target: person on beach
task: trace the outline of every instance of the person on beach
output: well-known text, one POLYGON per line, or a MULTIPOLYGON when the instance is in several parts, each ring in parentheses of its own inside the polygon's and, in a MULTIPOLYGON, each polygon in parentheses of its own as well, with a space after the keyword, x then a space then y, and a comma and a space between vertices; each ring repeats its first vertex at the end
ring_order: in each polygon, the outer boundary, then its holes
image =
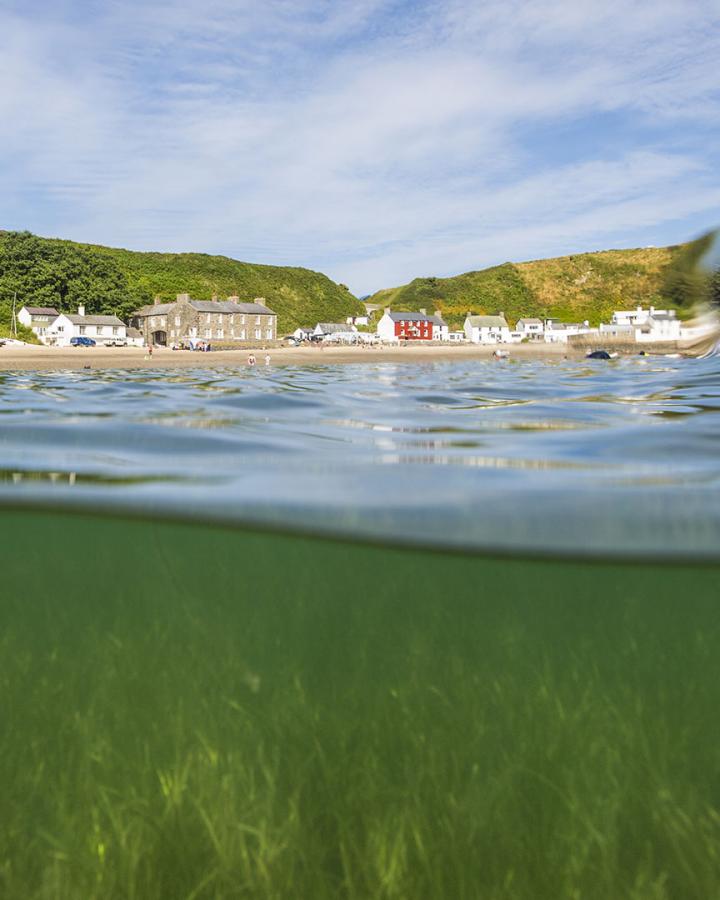
POLYGON ((152 342, 148 342, 148 355, 151 359, 152 358, 153 350, 153 346, 152 342))
POLYGON ((266 354, 265 357, 265 365, 268 366, 271 364, 271 358, 269 354, 266 354))
POLYGON ((247 364, 248 366, 252 367, 256 365, 256 359, 254 354, 250 353, 248 357, 247 364))

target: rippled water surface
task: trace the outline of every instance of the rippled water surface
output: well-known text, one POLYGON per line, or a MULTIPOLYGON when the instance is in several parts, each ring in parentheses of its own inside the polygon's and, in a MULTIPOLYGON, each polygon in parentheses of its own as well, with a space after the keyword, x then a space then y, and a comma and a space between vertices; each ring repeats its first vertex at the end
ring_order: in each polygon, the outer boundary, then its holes
POLYGON ((308 530, 477 548, 634 554, 677 552, 682 555, 717 556, 720 537, 720 361, 637 357, 610 362, 470 362, 413 366, 388 364, 176 371, 32 372, 0 374, 0 497, 4 502, 80 504, 202 518, 275 524, 308 530))

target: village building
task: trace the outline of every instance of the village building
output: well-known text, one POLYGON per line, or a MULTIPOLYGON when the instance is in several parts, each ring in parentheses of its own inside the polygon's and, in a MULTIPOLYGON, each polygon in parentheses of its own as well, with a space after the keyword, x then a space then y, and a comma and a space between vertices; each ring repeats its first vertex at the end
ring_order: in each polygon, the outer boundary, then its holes
POLYGON ((17 321, 24 326, 31 329, 39 339, 43 342, 46 334, 53 321, 57 318, 59 314, 58 310, 53 307, 49 307, 23 306, 17 315, 17 321))
POLYGON ((402 340, 445 340, 449 328, 437 313, 431 316, 423 309, 417 312, 394 312, 388 307, 377 325, 377 335, 384 342, 394 342, 402 340))
POLYGON ((663 342, 670 342, 680 340, 683 335, 681 323, 678 319, 674 310, 658 310, 651 306, 647 309, 639 306, 634 310, 621 310, 613 313, 610 324, 601 324, 599 330, 603 336, 640 343, 663 342))
POLYGON ((310 326, 304 327, 299 327, 295 329, 292 333, 291 337, 298 341, 310 340, 314 333, 314 328, 310 326))
POLYGON ((638 306, 632 310, 619 310, 614 312, 611 319, 611 325, 619 325, 642 326, 646 324, 650 318, 657 318, 658 320, 669 319, 675 319, 676 315, 675 310, 660 310, 651 305, 648 309, 638 306))
POLYGON ((544 340, 547 343, 567 343, 569 338, 581 334, 590 334, 595 330, 590 327, 588 320, 581 323, 564 323, 554 319, 547 319, 545 323, 544 340))
POLYGON ((80 305, 77 314, 61 313, 56 317, 48 328, 43 338, 43 342, 51 346, 65 347, 70 346, 73 338, 88 338, 100 345, 127 344, 127 326, 115 315, 86 315, 85 307, 80 305))
POLYGON ((507 343, 513 342, 511 331, 503 313, 492 316, 473 315, 468 312, 464 324, 465 339, 474 343, 484 344, 507 343))
POLYGON ((517 321, 515 330, 521 335, 521 339, 536 340, 542 341, 544 336, 544 324, 540 318, 534 318, 521 318, 517 321))
POLYGON ((357 330, 353 324, 341 323, 318 322, 315 327, 311 332, 312 336, 322 338, 337 335, 341 335, 354 334, 357 330))
POLYGON ((162 303, 157 301, 132 313, 130 324, 142 332, 145 342, 160 346, 198 339, 206 341, 220 341, 228 343, 254 341, 274 341, 277 336, 277 315, 265 305, 261 297, 250 303, 241 303, 238 297, 231 297, 224 301, 199 301, 191 299, 190 294, 179 294, 174 303, 162 303))
POLYGON ((134 346, 143 347, 145 344, 142 332, 138 329, 131 327, 127 327, 126 331, 127 335, 127 344, 130 346, 134 346))
POLYGON ((355 325, 343 323, 338 323, 318 322, 310 335, 312 340, 333 343, 338 343, 353 344, 359 341, 359 333, 355 325))

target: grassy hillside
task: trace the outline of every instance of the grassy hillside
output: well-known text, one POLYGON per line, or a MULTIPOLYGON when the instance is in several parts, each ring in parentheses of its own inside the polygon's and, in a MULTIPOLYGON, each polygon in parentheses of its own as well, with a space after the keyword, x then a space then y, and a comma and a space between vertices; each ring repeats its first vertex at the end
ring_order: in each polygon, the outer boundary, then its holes
POLYGON ((82 302, 91 313, 114 313, 126 318, 133 309, 152 301, 155 295, 170 301, 179 293, 190 293, 194 299, 211 299, 215 294, 222 298, 236 294, 244 301, 263 296, 279 317, 278 330, 281 334, 300 326, 322 321, 342 321, 346 316, 363 310, 356 298, 343 286, 337 284, 321 273, 302 268, 249 264, 225 257, 196 254, 145 253, 38 237, 28 233, 0 232, 0 325, 7 322, 13 293, 17 292, 18 304, 54 305, 61 310, 73 310, 82 302))
POLYGON ((650 304, 676 305, 663 294, 669 265, 679 258, 681 247, 604 251, 515 264, 510 263, 449 278, 418 278, 406 285, 377 292, 367 301, 400 310, 439 309, 450 326, 460 326, 468 310, 478 314, 493 314, 502 311, 513 325, 522 316, 556 316, 568 321, 588 320, 593 324, 608 320, 614 309, 650 304))

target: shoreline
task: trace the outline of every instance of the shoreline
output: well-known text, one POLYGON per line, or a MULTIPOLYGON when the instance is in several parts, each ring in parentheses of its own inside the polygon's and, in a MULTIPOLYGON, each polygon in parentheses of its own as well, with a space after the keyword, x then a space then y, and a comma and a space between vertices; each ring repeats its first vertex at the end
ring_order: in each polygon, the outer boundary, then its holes
MULTIPOLYGON (((52 371, 94 369, 127 369, 204 368, 222 365, 246 367, 249 354, 254 353, 259 368, 263 368, 266 353, 271 357, 271 365, 315 365, 358 364, 384 362, 421 364, 448 361, 490 360, 498 347, 490 345, 460 345, 442 346, 435 344, 430 346, 384 346, 371 349, 353 346, 331 347, 279 347, 266 349, 249 347, 245 349, 202 352, 154 348, 152 356, 143 348, 68 347, 62 348, 33 345, 0 347, 0 371, 52 371)), ((518 344, 499 347, 508 351, 510 359, 584 359, 587 348, 577 348, 563 344, 518 344)), ((674 348, 648 348, 648 353, 679 352, 674 348)), ((633 347, 630 355, 637 355, 643 347, 633 347)))

